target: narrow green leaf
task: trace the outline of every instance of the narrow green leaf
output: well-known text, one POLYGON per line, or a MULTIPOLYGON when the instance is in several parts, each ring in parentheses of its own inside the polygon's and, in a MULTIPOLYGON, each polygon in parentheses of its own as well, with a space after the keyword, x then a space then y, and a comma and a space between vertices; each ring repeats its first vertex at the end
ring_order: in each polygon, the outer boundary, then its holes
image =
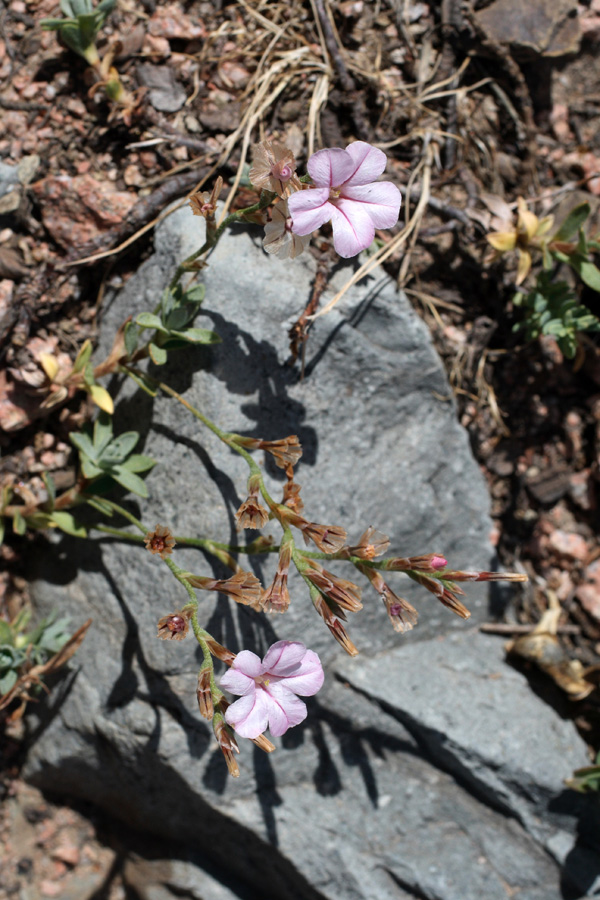
POLYGON ((600 270, 588 259, 576 254, 572 254, 567 257, 567 261, 572 268, 576 271, 587 286, 600 293, 600 270))
POLYGON ((128 357, 132 356, 137 348, 139 339, 138 326, 130 320, 125 327, 124 334, 124 341, 126 350, 128 357))
POLYGON ((48 500, 47 502, 51 512, 54 508, 56 494, 54 481, 51 475, 47 472, 42 472, 42 479, 46 488, 48 495, 48 500))
POLYGON ((81 470, 86 479, 93 479, 99 476, 103 470, 85 455, 81 455, 80 458, 81 470))
POLYGON ((591 208, 587 201, 578 205, 571 211, 558 230, 552 237, 551 241, 567 241, 578 232, 590 214, 591 208))
POLYGON ((95 379, 94 374, 93 367, 89 361, 85 366, 83 372, 83 377, 85 385, 89 387, 95 384, 95 379))
POLYGON ((96 497, 88 498, 86 502, 88 505, 96 509, 106 515, 112 517, 114 510, 109 502, 105 501, 101 498, 94 496, 96 497))
POLYGON ((73 372, 78 372, 83 371, 86 366, 89 362, 92 352, 92 344, 89 339, 84 342, 76 357, 73 368, 73 372))
POLYGON ((168 354, 166 350, 162 347, 158 346, 151 341, 148 346, 149 355, 153 362, 157 365, 162 365, 166 363, 168 354))
POLYGON ((12 688, 16 682, 18 677, 16 672, 14 669, 10 669, 0 677, 0 695, 4 695, 8 693, 12 688))
POLYGON ((214 344, 221 343, 222 340, 218 334, 210 330, 198 328, 191 328, 182 332, 172 331, 171 334, 188 342, 203 344, 214 344))
POLYGON ((140 388, 153 398, 157 395, 158 390, 152 383, 145 375, 140 376, 136 373, 129 371, 128 373, 132 380, 136 382, 140 388))
POLYGON ((113 434, 113 427, 112 416, 101 410, 94 424, 94 430, 93 443, 98 459, 103 451, 111 441, 113 434))
POLYGON ((14 645, 14 639, 13 632, 8 622, 0 618, 0 645, 14 645))
POLYGON ((51 520, 54 525, 64 532, 73 536, 82 538, 87 536, 87 532, 84 526, 78 524, 70 513, 63 511, 55 511, 51 516, 51 520))
POLYGON ((143 480, 137 475, 121 466, 115 466, 110 473, 113 478, 123 487, 127 490, 143 498, 148 498, 148 490, 143 480))
POLYGON ((172 310, 166 319, 165 323, 169 331, 173 331, 176 332, 185 326, 193 315, 193 312, 189 310, 186 306, 181 306, 172 310))
POLYGON ((25 533, 27 526, 25 520, 19 511, 15 511, 13 515, 13 531, 18 535, 22 535, 25 533))

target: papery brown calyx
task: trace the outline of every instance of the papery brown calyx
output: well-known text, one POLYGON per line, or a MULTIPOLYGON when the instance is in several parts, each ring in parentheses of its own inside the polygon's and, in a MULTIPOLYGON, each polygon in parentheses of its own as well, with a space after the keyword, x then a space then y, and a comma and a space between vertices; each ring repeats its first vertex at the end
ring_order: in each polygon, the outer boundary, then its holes
POLYGON ((194 215, 202 216, 207 219, 214 219, 218 201, 223 185, 223 180, 221 176, 218 176, 213 187, 211 192, 199 192, 191 196, 189 200, 189 204, 194 215))
POLYGON ((261 505, 258 499, 260 488, 261 480, 260 476, 254 474, 249 477, 248 484, 248 495, 235 514, 235 518, 239 529, 259 529, 265 526, 269 519, 269 513, 267 509, 261 505))
POLYGON ((305 561, 309 568, 304 571, 305 577, 309 579, 314 586, 330 600, 343 609, 352 612, 358 612, 363 606, 361 599, 361 589, 353 583, 345 579, 340 578, 325 569, 314 560, 306 559, 305 561))
POLYGON ((408 601, 395 594, 386 582, 380 572, 367 566, 357 566, 369 580, 382 599, 392 626, 399 634, 411 630, 418 623, 418 612, 408 601))
POLYGON ((214 707, 211 686, 211 679, 212 671, 208 666, 201 669, 198 675, 197 690, 197 698, 200 714, 209 721, 214 717, 214 707))
MULTIPOLYGON (((235 758, 234 753, 239 753, 239 748, 232 729, 226 723, 222 711, 215 713, 213 720, 213 729, 221 750, 224 756, 230 774, 234 777, 239 777, 240 773, 239 767, 235 758)), ((221 710, 222 704, 219 705, 221 710)))
POLYGON ((249 181, 255 188, 274 192, 282 196, 290 190, 298 190, 301 186, 295 174, 297 168, 293 151, 278 142, 264 141, 253 146, 253 162, 249 174, 249 181))
POLYGON ((186 579, 191 586, 203 590, 225 593, 238 603, 250 606, 259 611, 262 589, 260 582, 256 576, 250 572, 241 571, 227 579, 219 580, 197 575, 186 574, 186 579))
POLYGON ((286 612, 290 604, 290 597, 288 589, 288 581, 289 567, 291 562, 293 545, 292 541, 285 541, 281 544, 277 571, 271 585, 263 592, 260 604, 263 611, 269 613, 281 613, 286 612))
POLYGON ((329 630, 335 639, 350 656, 356 656, 359 652, 351 640, 347 632, 342 624, 329 607, 324 597, 320 594, 312 599, 316 610, 323 619, 329 630))
POLYGON ((163 560, 171 554, 176 543, 170 531, 167 527, 157 524, 153 532, 148 532, 144 538, 144 543, 146 548, 150 553, 159 555, 163 560))
POLYGON ((384 554, 388 549, 390 545, 390 539, 384 534, 376 530, 373 526, 369 526, 359 539, 357 544, 347 548, 348 555, 370 560, 384 554))
MULTIPOLYGON (((432 593, 447 607, 453 612, 465 620, 470 617, 471 613, 458 598, 458 594, 464 595, 464 591, 454 584, 451 589, 437 580, 425 574, 412 571, 408 573, 413 580, 420 584, 432 593)), ((446 578, 445 572, 443 577, 446 578)))
POLYGON ((301 486, 293 480, 293 467, 289 464, 286 468, 286 476, 287 480, 284 486, 283 491, 282 503, 298 514, 304 509, 304 504, 300 496, 301 486))
MULTIPOLYGON (((385 569, 388 571, 407 571, 412 570, 424 572, 435 572, 447 566, 447 561, 441 554, 431 553, 406 558, 396 557, 385 561, 385 569)), ((443 576, 446 577, 446 572, 443 576)))
POLYGON ((157 638, 164 640, 182 640, 187 636, 189 629, 189 622, 192 615, 192 608, 184 608, 161 618, 158 622, 158 629, 157 638))
POLYGON ((249 449, 262 449, 272 454, 277 467, 285 469, 290 465, 294 466, 298 461, 302 455, 302 449, 297 435, 291 435, 285 438, 271 441, 237 435, 234 436, 235 443, 249 449))

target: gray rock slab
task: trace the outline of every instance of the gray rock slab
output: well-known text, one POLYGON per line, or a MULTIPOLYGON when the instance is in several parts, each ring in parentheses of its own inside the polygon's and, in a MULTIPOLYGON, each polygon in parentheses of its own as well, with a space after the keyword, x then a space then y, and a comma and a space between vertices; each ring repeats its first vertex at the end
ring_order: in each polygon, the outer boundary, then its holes
MULTIPOLYGON (((276 742, 279 750, 270 757, 243 741, 240 780, 229 779, 209 726, 196 711, 195 690, 200 657, 192 644, 156 641, 156 621, 186 600, 162 562, 136 547, 105 540, 81 542, 61 536, 38 553, 33 594, 41 614, 57 607, 79 624, 90 615, 95 621, 77 658, 47 702, 38 708, 25 776, 43 788, 88 799, 132 825, 194 849, 194 858, 182 858, 177 883, 164 879, 164 890, 203 896, 207 871, 233 895, 272 898, 383 900, 418 896, 434 900, 559 899, 559 867, 568 865, 543 847, 527 816, 491 797, 506 785, 493 771, 498 764, 496 729, 503 727, 504 707, 488 716, 492 749, 486 753, 484 732, 478 734, 479 772, 458 775, 425 746, 421 734, 379 698, 335 679, 333 672, 345 673, 338 649, 295 580, 289 615, 269 619, 220 599, 204 601, 204 621, 215 636, 236 652, 244 646, 261 654, 276 638, 299 638, 319 652, 330 670, 323 692, 310 700, 308 720, 276 742)), ((297 470, 309 519, 346 526, 352 539, 372 524, 390 535, 396 553, 444 552, 457 567, 488 567, 492 561, 486 488, 455 415, 447 381, 423 323, 381 271, 351 290, 331 315, 318 320, 310 335, 304 381, 287 364, 287 330, 309 298, 315 269, 309 256, 291 264, 263 255, 259 239, 240 232, 221 241, 204 275, 208 295, 197 325, 216 328, 224 339, 220 347, 186 351, 160 370, 163 378, 222 427, 270 439, 297 432, 306 451, 297 470)), ((118 428, 140 430, 145 450, 160 462, 147 479, 151 496, 141 514, 147 525, 168 524, 174 532, 238 542, 233 515, 245 494, 246 466, 174 402, 149 397, 116 379, 118 428)), ((466 627, 422 591, 396 586, 422 610, 420 626, 402 639, 393 633, 378 602, 365 591, 365 610, 348 625, 363 654, 352 665, 352 680, 365 664, 375 684, 375 666, 384 674, 408 650, 424 684, 449 670, 427 656, 439 637, 466 627)), ((156 253, 105 307, 102 344, 109 349, 115 328, 128 316, 155 306, 176 261, 198 247, 200 227, 187 208, 170 217, 156 232, 156 253)), ((559 771, 553 758, 550 776, 541 771, 535 791, 528 779, 536 773, 512 767, 534 796, 523 803, 538 815, 559 771)), ((178 563, 192 571, 209 573, 209 566, 197 550, 176 549, 178 563)), ((475 621, 486 616, 486 586, 474 585, 467 598, 475 621)), ((449 696, 438 697, 435 681, 423 702, 442 722, 449 696)), ((282 475, 264 461, 269 486, 278 497, 282 475)), ((344 265, 334 274, 332 292, 344 284, 352 268, 344 265)), ((272 560, 252 564, 265 583, 273 572, 272 560)), ((574 840, 573 816, 551 826, 574 840)), ((471 716, 467 701, 457 707, 456 717, 471 716)), ((573 758, 581 759, 581 747, 574 738, 573 758)))

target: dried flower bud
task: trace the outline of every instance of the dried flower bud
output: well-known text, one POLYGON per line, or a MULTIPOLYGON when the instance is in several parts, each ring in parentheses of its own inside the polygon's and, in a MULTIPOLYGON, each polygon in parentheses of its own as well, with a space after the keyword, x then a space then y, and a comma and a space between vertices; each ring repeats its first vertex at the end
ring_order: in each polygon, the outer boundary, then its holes
POLYGON ((389 571, 406 571, 410 570, 426 572, 431 572, 436 571, 447 566, 447 560, 439 554, 432 553, 406 558, 397 557, 386 561, 385 569, 389 571))
POLYGON ((383 601, 391 623, 395 631, 402 633, 411 630, 417 624, 418 616, 417 610, 410 603, 393 592, 379 571, 366 566, 359 565, 358 567, 367 577, 375 589, 380 595, 383 601))
POLYGON ((211 638, 206 640, 207 645, 211 654, 229 666, 231 666, 236 657, 236 654, 226 648, 215 640, 211 638))
POLYGON ((299 187, 294 176, 296 169, 294 154, 290 149, 276 142, 265 141, 253 146, 253 164, 249 173, 249 180, 254 187, 263 190, 268 190, 283 195, 287 184, 293 182, 295 188, 299 187))
POLYGON ((469 618, 471 614, 469 610, 458 600, 457 594, 465 594, 462 590, 455 585, 452 590, 437 580, 426 575, 416 572, 410 572, 410 577, 415 581, 420 584, 432 593, 447 607, 456 614, 465 619, 469 618))
POLYGON ((346 541, 347 533, 343 528, 336 526, 327 526, 304 521, 303 524, 298 525, 306 540, 311 539, 318 549, 325 553, 335 553, 343 547, 346 541))
POLYGON ((192 609, 184 609, 163 617, 158 622, 158 629, 157 638, 165 640, 182 640, 187 636, 189 629, 189 621, 192 614, 192 609))
POLYGON ((284 486, 283 491, 282 503, 298 514, 302 512, 304 505, 300 495, 301 486, 293 480, 293 467, 289 464, 286 468, 286 474, 287 480, 284 486))
POLYGON ((161 559, 164 559, 172 553, 175 542, 168 528, 157 524, 154 531, 147 533, 144 539, 144 543, 146 547, 151 553, 160 555, 161 559))
POLYGON ((265 225, 265 234, 263 240, 263 249, 270 254, 274 254, 281 259, 294 259, 305 251, 311 238, 311 233, 301 236, 293 232, 293 221, 289 213, 287 201, 283 200, 271 209, 271 221, 265 225))
POLYGON ((208 666, 201 669, 198 675, 197 692, 197 697, 200 714, 206 719, 211 720, 214 715, 214 709, 211 686, 211 680, 212 670, 208 666))
POLYGON ((316 561, 307 559, 306 561, 310 567, 303 573, 321 593, 325 594, 327 598, 343 609, 352 612, 358 612, 363 606, 361 599, 361 589, 353 583, 347 580, 339 578, 325 569, 316 561))
POLYGON ((219 196, 223 186, 223 180, 221 176, 218 176, 211 192, 201 192, 195 194, 190 197, 189 204, 194 215, 198 215, 208 219, 214 219, 216 209, 219 196))
POLYGON ((253 743, 266 753, 271 753, 276 749, 274 744, 263 734, 260 734, 258 737, 253 739, 253 743))
POLYGON ((521 573, 488 572, 486 571, 479 572, 475 571, 471 572, 467 571, 450 571, 444 573, 444 578, 450 581, 454 581, 495 582, 499 581, 516 582, 524 582, 528 581, 528 575, 521 573))
POLYGON ((348 634, 340 621, 333 613, 322 596, 313 597, 313 603, 317 611, 321 616, 325 622, 331 633, 336 640, 350 656, 357 656, 359 651, 350 639, 348 634))
POLYGON ((186 579, 191 586, 203 590, 222 592, 233 598, 238 603, 250 606, 259 611, 262 588, 259 580, 253 573, 241 571, 227 579, 221 580, 190 574, 186 574, 186 579))
POLYGON ((234 752, 239 754, 239 749, 232 729, 227 725, 221 712, 214 714, 213 723, 213 729, 221 750, 222 751, 230 774, 234 777, 239 777, 240 773, 239 767, 234 756, 234 752))
POLYGON ((390 542, 388 537, 371 526, 370 526, 359 539, 358 544, 348 548, 348 555, 370 560, 384 554, 389 548, 390 542))
POLYGON ((290 465, 294 466, 298 461, 302 455, 302 448, 299 442, 297 435, 291 435, 285 438, 273 441, 270 441, 238 435, 234 435, 235 441, 238 445, 251 449, 262 449, 272 454, 278 467, 285 469, 290 465))
POLYGON ((261 600, 261 609, 268 613, 282 613, 288 610, 291 600, 287 586, 289 569, 292 556, 292 543, 288 541, 282 543, 280 550, 277 572, 272 583, 269 588, 264 591, 261 600))
POLYGON ((248 481, 248 496, 235 514, 237 524, 239 529, 259 529, 265 526, 269 518, 269 512, 260 503, 258 499, 260 487, 260 476, 256 475, 251 475, 248 481))

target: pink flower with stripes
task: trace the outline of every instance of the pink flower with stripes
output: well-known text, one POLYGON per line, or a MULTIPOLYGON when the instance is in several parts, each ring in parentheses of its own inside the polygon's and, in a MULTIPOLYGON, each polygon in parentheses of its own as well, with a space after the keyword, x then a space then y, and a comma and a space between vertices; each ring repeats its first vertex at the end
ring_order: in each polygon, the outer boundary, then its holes
POLYGON ((288 199, 288 206, 293 222, 291 231, 300 236, 307 235, 327 222, 332 221, 334 247, 337 253, 344 258, 354 257, 373 242, 376 228, 389 228, 397 223, 402 196, 394 183, 373 181, 385 170, 387 158, 382 151, 362 141, 351 143, 345 150, 338 148, 320 150, 311 156, 306 165, 315 187, 293 193, 288 199))
POLYGON ((319 656, 299 642, 279 641, 271 646, 262 660, 253 652, 246 650, 240 652, 233 662, 230 669, 221 679, 220 686, 226 690, 241 697, 226 709, 225 719, 241 737, 256 739, 268 726, 273 736, 279 736, 305 719, 307 715, 306 704, 296 695, 309 696, 316 694, 323 684, 324 675, 319 656))

